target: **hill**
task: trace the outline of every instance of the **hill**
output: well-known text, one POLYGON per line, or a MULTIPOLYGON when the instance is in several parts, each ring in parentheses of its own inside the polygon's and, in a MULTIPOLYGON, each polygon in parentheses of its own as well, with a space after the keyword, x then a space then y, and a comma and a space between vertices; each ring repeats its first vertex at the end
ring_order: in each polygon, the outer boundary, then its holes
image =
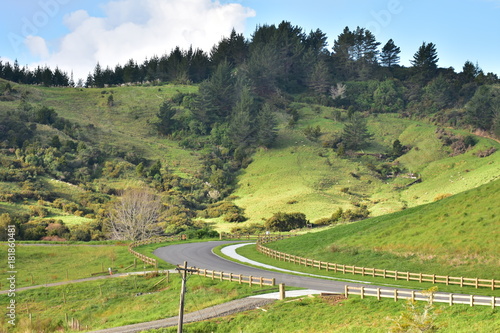
POLYGON ((487 278, 498 278, 498 243, 500 239, 500 224, 498 219, 500 207, 494 203, 500 198, 500 179, 478 187, 438 201, 398 212, 349 224, 342 224, 321 232, 308 234, 271 244, 273 248, 281 251, 315 259, 343 264, 392 269, 403 271, 422 272, 460 276, 479 276, 487 278))
MULTIPOLYGON (((218 231, 241 230, 278 212, 303 212, 312 223, 327 218, 339 209, 354 210, 364 206, 373 217, 434 201, 436 197, 452 195, 487 183, 499 176, 499 143, 487 138, 471 135, 468 131, 442 127, 425 119, 412 119, 393 113, 364 113, 368 130, 374 138, 360 150, 341 153, 335 142, 352 115, 350 110, 300 101, 301 97, 290 96, 278 103, 285 105, 274 110, 276 138, 271 145, 246 150, 239 161, 233 158, 239 153, 223 147, 224 141, 215 130, 208 134, 193 134, 184 129, 168 135, 158 135, 159 108, 168 101, 176 100, 175 119, 190 118, 192 94, 197 93, 199 87, 186 85, 136 85, 107 88, 54 88, 20 85, 1 81, 0 86, 11 85, 9 93, 0 103, 0 117, 10 122, 5 126, 18 126, 16 136, 10 132, 23 148, 13 148, 17 142, 4 140, 1 154, 0 213, 26 214, 20 224, 30 221, 34 228, 41 222, 43 228, 60 220, 71 230, 81 228, 85 239, 104 239, 106 233, 105 222, 110 203, 121 190, 131 187, 152 187, 161 193, 169 210, 163 218, 163 227, 171 233, 208 226, 192 223, 196 219, 206 220, 218 231), (226 217, 226 211, 210 212, 210 205, 230 194, 228 209, 237 205, 249 222, 236 224, 226 217), (391 155, 395 139, 405 148, 398 156, 391 155), (472 144, 457 152, 454 144, 468 138, 472 144), (216 183, 216 192, 218 199, 208 196, 216 183), (22 142, 29 138, 33 143, 22 142)), ((38 232, 29 237, 36 239, 47 234, 38 232)), ((58 238, 69 231, 57 231, 58 238)))
MULTIPOLYGON (((439 137, 440 127, 424 121, 405 119, 392 114, 383 114, 368 118, 368 130, 374 134, 374 140, 363 151, 367 155, 351 157, 339 155, 331 149, 325 148, 325 140, 341 130, 341 124, 332 119, 333 108, 322 108, 314 113, 311 106, 304 104, 300 106, 301 119, 293 129, 281 127, 275 145, 269 149, 260 149, 253 157, 253 162, 243 171, 238 179, 238 187, 234 194, 239 198, 234 201, 246 210, 252 221, 268 218, 275 212, 304 212, 312 222, 329 216, 339 208, 351 208, 366 204, 374 217, 434 201, 437 196, 456 194, 476 187, 498 178, 500 174, 500 154, 495 154, 482 158, 477 154, 492 147, 499 150, 500 144, 492 140, 475 136, 477 142, 473 148, 454 157, 451 150, 439 137), (410 148, 407 153, 393 160, 381 159, 368 155, 389 152, 395 139, 410 148), (322 134, 317 140, 309 140, 303 132, 309 126, 320 126, 322 134), (383 176, 378 172, 382 166, 396 168, 400 174, 395 177, 383 176), (419 182, 415 183, 414 177, 418 177, 419 182)), ((451 135, 469 136, 466 131, 448 130, 451 135)))

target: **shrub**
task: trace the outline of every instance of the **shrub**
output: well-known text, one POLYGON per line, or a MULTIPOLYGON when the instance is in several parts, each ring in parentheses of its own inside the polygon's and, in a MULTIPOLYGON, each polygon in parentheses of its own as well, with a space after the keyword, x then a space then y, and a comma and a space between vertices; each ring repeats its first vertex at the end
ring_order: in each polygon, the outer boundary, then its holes
POLYGON ((308 223, 305 214, 301 213, 287 213, 280 212, 276 213, 264 223, 267 230, 274 231, 289 231, 294 229, 306 227, 308 223))
POLYGON ((322 218, 320 219, 315 221, 314 224, 317 226, 326 226, 331 224, 332 222, 330 218, 322 218))
POLYGON ((30 206, 29 208, 32 216, 37 217, 45 218, 48 214, 48 210, 45 207, 39 206, 30 206))
POLYGON ((215 218, 220 217, 224 215, 224 221, 229 222, 243 222, 247 220, 244 214, 244 210, 233 203, 226 201, 221 202, 209 205, 205 210, 199 213, 199 217, 211 218, 215 218))
POLYGON ((265 226, 259 223, 251 223, 251 224, 240 226, 233 227, 230 231, 234 234, 257 234, 261 233, 265 231, 265 226))
POLYGON ((207 227, 204 228, 200 229, 190 229, 185 231, 186 236, 190 239, 199 239, 214 238, 218 238, 220 234, 216 231, 207 227))
POLYGON ((368 217, 370 213, 367 208, 366 206, 362 206, 354 209, 348 209, 342 213, 342 219, 345 221, 356 221, 361 220, 368 217))
POLYGON ((446 194, 440 194, 436 195, 436 198, 435 196, 434 201, 438 201, 442 199, 444 199, 453 195, 449 193, 444 193, 446 194))

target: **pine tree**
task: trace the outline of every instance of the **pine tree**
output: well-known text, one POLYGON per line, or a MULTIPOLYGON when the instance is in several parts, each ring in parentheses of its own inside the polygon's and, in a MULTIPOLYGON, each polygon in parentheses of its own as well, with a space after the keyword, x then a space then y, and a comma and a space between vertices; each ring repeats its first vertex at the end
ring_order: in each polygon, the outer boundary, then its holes
POLYGON ((432 43, 424 43, 419 47, 418 51, 414 55, 413 60, 410 61, 413 66, 421 76, 422 74, 425 79, 433 78, 431 77, 435 75, 437 68, 437 63, 439 59, 437 54, 436 45, 432 43))
POLYGON ((257 145, 266 147, 270 147, 276 139, 277 133, 277 121, 274 112, 273 108, 269 103, 264 104, 257 117, 257 145))
POLYGON ((393 40, 391 39, 383 46, 380 58, 382 65, 386 66, 386 67, 390 68, 399 63, 400 59, 399 55, 401 51, 400 48, 395 45, 393 40))
POLYGON ((238 100, 233 110, 229 126, 229 134, 234 148, 244 148, 250 146, 254 141, 254 128, 252 120, 252 112, 254 100, 248 87, 243 87, 238 100))
POLYGON ((346 149, 355 150, 362 148, 367 142, 373 138, 372 134, 368 132, 366 119, 358 114, 353 114, 349 122, 344 125, 343 131, 341 135, 342 141, 346 149))
POLYGON ((159 111, 157 115, 159 122, 154 125, 159 133, 164 135, 168 135, 177 130, 179 124, 178 120, 174 119, 176 114, 176 110, 173 105, 170 101, 165 101, 160 107, 159 111))

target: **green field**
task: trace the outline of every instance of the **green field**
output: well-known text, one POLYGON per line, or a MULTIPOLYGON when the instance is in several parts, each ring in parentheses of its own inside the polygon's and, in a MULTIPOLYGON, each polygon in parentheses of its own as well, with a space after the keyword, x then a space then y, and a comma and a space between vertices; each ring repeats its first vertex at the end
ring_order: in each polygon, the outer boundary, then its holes
MULTIPOLYGON (((36 244, 30 245, 22 244, 18 244, 16 248, 16 260, 17 282, 16 286, 19 288, 34 285, 41 285, 49 283, 72 280, 91 277, 91 273, 106 272, 111 266, 115 272, 125 272, 124 268, 128 267, 134 263, 134 257, 128 253, 128 248, 127 244, 117 245, 50 245, 36 244)), ((7 246, 1 244, 0 249, 2 253, 2 257, 6 263, 7 246)), ((3 269, 0 275, 3 287, 5 287, 7 274, 3 269)))
MULTIPOLYGON (((85 282, 62 286, 29 290, 16 293, 17 311, 17 323, 13 330, 7 322, 7 317, 3 315, 0 321, 0 328, 5 332, 75 332, 70 328, 69 321, 76 320, 84 331, 114 327, 178 316, 179 295, 181 284, 181 280, 178 274, 170 274, 169 280, 163 280, 167 275, 158 276, 153 274, 142 277, 131 277, 113 278, 91 282, 85 282), (31 322, 28 315, 31 314, 31 322)), ((239 298, 252 295, 261 288, 257 286, 251 287, 228 282, 215 281, 199 276, 194 276, 189 279, 189 290, 185 299, 185 312, 191 312, 239 298)), ((5 305, 9 300, 8 295, 0 295, 0 302, 5 305)))

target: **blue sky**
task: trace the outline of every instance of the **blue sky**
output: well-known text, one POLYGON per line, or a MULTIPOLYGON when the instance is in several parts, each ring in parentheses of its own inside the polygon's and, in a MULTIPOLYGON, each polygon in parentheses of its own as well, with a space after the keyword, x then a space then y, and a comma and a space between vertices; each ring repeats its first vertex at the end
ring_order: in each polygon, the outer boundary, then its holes
POLYGON ((83 77, 92 70, 98 60, 104 67, 126 62, 130 58, 140 61, 155 54, 161 55, 178 45, 185 49, 190 45, 208 50, 223 36, 227 36, 233 27, 249 38, 259 24, 278 24, 284 19, 302 28, 307 32, 318 28, 328 35, 330 47, 346 25, 353 29, 359 26, 369 29, 383 46, 391 37, 401 49, 401 65, 410 66, 409 61, 423 41, 436 43, 440 67, 453 67, 459 72, 466 59, 476 63, 486 72, 493 72, 500 75, 500 0, 307 0, 113 0, 15 0, 3 5, 0 16, 0 57, 4 60, 12 61, 17 58, 20 64, 32 66, 41 65, 57 66, 69 72, 74 71, 76 77, 83 77))

